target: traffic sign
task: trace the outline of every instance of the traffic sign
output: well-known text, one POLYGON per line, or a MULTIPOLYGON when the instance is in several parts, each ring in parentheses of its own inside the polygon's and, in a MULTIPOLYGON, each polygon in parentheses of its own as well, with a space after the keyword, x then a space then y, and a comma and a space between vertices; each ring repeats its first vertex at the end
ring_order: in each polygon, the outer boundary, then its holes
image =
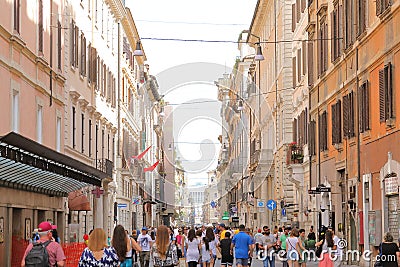
POLYGON ((232 217, 232 222, 239 222, 239 217, 232 217))
POLYGON ((331 192, 331 188, 329 187, 321 186, 316 188, 317 192, 331 192))
POLYGON ((315 189, 312 189, 308 190, 308 193, 314 195, 320 194, 321 193, 317 190, 315 189))
POLYGON ((273 210, 277 207, 277 202, 271 199, 269 200, 268 200, 266 205, 268 209, 272 211, 273 210))
POLYGON ((216 206, 216 202, 215 201, 211 201, 210 205, 211 205, 212 208, 215 208, 216 206))
POLYGON ((264 206, 264 200, 260 199, 257 199, 257 207, 259 208, 263 208, 264 206))
POLYGON ((222 216, 222 220, 229 220, 229 216, 222 216))
POLYGON ((127 208, 127 204, 123 203, 119 203, 117 204, 118 208, 127 208))

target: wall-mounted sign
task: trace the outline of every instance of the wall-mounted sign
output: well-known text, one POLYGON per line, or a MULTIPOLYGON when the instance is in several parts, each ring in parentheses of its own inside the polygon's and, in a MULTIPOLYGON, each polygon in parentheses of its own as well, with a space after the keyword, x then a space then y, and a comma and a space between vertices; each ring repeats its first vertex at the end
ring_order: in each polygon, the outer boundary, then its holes
POLYGON ((399 188, 398 181, 398 177, 396 176, 392 177, 388 177, 384 179, 385 191, 385 195, 395 195, 399 193, 398 188, 399 188))

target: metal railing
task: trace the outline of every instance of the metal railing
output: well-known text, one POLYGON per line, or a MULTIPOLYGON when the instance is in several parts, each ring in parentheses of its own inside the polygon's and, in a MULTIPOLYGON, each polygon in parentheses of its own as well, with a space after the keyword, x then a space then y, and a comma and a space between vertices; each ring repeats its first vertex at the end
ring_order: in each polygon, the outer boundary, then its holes
POLYGON ((108 159, 97 159, 99 160, 95 161, 95 168, 101 171, 101 172, 105 173, 110 177, 112 177, 113 166, 113 162, 108 159))

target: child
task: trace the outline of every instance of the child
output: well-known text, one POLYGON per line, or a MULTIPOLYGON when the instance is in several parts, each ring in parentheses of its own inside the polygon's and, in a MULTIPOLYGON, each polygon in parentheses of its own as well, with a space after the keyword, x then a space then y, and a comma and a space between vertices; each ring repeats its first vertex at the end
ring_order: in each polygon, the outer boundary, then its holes
POLYGON ((227 231, 225 234, 225 238, 221 240, 219 244, 218 243, 218 248, 220 249, 222 257, 221 258, 221 266, 232 266, 233 264, 233 254, 231 250, 231 244, 232 240, 230 239, 231 233, 227 231))

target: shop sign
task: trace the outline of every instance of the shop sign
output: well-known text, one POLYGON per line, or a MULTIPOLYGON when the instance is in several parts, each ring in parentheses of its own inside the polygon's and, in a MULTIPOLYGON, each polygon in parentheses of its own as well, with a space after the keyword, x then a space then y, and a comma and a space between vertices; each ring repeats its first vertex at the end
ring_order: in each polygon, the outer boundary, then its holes
POLYGON ((388 177, 384 179, 385 191, 385 195, 395 195, 399 193, 398 190, 399 187, 398 182, 398 177, 396 176, 392 177, 388 177))

